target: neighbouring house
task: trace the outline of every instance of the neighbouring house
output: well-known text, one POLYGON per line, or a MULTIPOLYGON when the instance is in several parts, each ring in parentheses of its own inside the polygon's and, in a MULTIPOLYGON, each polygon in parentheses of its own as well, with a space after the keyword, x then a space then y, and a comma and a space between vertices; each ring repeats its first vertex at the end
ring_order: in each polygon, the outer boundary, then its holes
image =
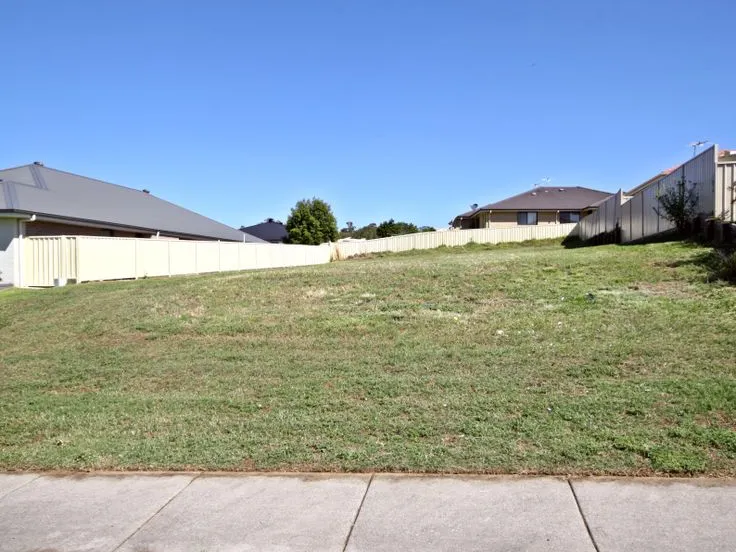
POLYGON ((465 229, 492 228, 500 228, 527 225, 536 225, 574 223, 597 208, 597 204, 610 197, 611 193, 583 187, 544 187, 540 186, 500 201, 472 209, 455 217, 451 223, 454 228, 465 229))
POLYGON ((262 242, 260 239, 157 197, 145 190, 138 190, 50 168, 37 162, 29 165, 0 170, 0 285, 18 281, 18 271, 23 237, 63 235, 75 235, 148 238, 159 237, 187 240, 214 240, 240 242, 262 242))
POLYGON ((270 243, 285 243, 288 237, 288 233, 285 225, 281 222, 272 218, 267 218, 264 222, 247 227, 241 226, 240 230, 248 234, 270 243))
POLYGON ((666 169, 635 187, 625 193, 626 196, 632 196, 669 175, 682 165, 677 165, 667 169, 666 169))

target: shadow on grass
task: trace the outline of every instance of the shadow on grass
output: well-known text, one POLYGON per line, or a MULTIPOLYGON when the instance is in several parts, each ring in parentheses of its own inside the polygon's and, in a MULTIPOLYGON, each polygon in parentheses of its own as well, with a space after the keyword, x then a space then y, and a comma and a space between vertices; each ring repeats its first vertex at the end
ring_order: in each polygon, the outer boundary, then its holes
MULTIPOLYGON (((675 261, 667 265, 672 268, 692 265, 700 267, 706 270, 707 275, 705 280, 710 281, 722 280, 732 285, 736 284, 736 248, 716 248, 711 250, 699 253, 687 259, 675 261)), ((698 246, 693 241, 693 246, 698 246)))

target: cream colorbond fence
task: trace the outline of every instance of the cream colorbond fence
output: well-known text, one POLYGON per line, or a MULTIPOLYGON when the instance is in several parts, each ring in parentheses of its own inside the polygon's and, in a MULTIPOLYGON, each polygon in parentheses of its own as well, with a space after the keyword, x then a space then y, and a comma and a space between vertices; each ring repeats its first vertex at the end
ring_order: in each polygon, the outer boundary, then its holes
POLYGON ((63 237, 32 237, 34 238, 23 238, 21 248, 22 260, 20 274, 20 286, 53 286, 55 279, 73 279, 77 277, 78 264, 77 243, 75 238, 63 237))
POLYGON ((472 242, 494 244, 565 237, 577 234, 578 223, 537 226, 522 226, 506 228, 495 228, 464 230, 453 230, 412 234, 362 241, 346 241, 332 244, 333 252, 333 259, 344 259, 368 253, 397 252, 419 249, 431 249, 443 246, 462 246, 472 242))
POLYGON ((698 195, 698 213, 709 216, 733 217, 733 209, 728 210, 728 204, 734 197, 733 187, 734 171, 726 165, 717 163, 717 146, 713 146, 687 162, 666 176, 639 191, 622 204, 623 196, 616 194, 603 203, 596 212, 582 219, 580 223, 580 235, 582 239, 587 240, 600 234, 611 231, 619 224, 621 231, 621 242, 625 243, 656 235, 674 228, 673 224, 658 214, 659 204, 659 197, 669 189, 674 189, 680 181, 685 181, 687 185, 695 187, 698 195))
POLYGON ((731 162, 729 163, 719 163, 717 168, 716 189, 716 215, 729 222, 736 222, 736 163, 731 162))
POLYGON ((659 201, 659 196, 676 187, 680 181, 684 181, 689 186, 695 187, 698 195, 698 213, 705 215, 713 215, 716 211, 716 198, 719 194, 716 189, 717 155, 717 147, 714 146, 703 152, 666 176, 634 195, 628 202, 624 204, 621 213, 621 241, 624 243, 655 235, 673 229, 675 225, 658 215, 659 201))
POLYGON ((598 235, 614 231, 620 223, 624 197, 620 189, 617 193, 611 196, 598 206, 597 211, 585 217, 580 221, 579 236, 582 240, 588 240, 598 235))
POLYGON ((330 245, 313 246, 274 244, 122 238, 75 236, 56 236, 52 237, 30 237, 23 240, 23 266, 20 285, 28 287, 43 287, 55 285, 55 280, 67 279, 79 282, 164 276, 324 264, 330 262, 330 245))

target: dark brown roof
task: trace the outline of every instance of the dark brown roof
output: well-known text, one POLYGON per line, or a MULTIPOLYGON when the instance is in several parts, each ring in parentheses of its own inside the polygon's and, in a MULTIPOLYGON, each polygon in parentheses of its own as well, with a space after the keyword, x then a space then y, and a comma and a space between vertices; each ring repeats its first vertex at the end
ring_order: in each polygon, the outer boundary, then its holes
POLYGON ((480 209, 475 209, 471 210, 456 216, 455 218, 467 218, 471 217, 477 213, 480 209))
POLYGON ((500 201, 480 207, 480 210, 528 210, 532 211, 547 210, 581 210, 613 194, 610 193, 577 186, 575 187, 537 187, 522 193, 500 201))

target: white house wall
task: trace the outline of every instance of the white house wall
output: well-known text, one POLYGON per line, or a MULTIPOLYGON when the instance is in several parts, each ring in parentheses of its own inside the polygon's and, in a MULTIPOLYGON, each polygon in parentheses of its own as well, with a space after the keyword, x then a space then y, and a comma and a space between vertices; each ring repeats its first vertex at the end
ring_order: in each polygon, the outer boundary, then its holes
POLYGON ((16 263, 18 247, 19 247, 18 230, 19 223, 17 219, 11 218, 0 218, 0 285, 11 284, 15 284, 17 276, 16 273, 17 268, 16 263))

